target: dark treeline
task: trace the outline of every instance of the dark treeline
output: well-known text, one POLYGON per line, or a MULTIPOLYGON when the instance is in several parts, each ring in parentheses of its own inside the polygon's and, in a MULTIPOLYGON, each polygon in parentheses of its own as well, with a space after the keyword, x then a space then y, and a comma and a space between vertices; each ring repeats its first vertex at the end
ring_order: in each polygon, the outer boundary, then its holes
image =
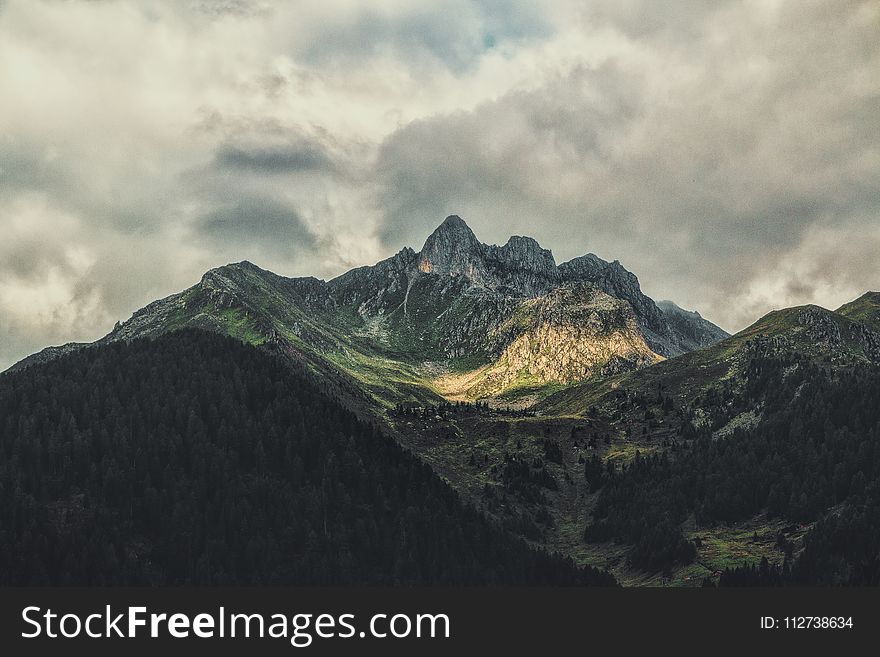
POLYGON ((535 550, 495 526, 460 500, 430 469, 374 428, 364 424, 271 356, 230 339, 191 330, 159 338, 84 350, 51 363, 0 377, 0 585, 325 584, 614 584, 611 576, 535 550))
POLYGON ((476 413, 486 413, 491 412, 497 415, 517 417, 535 417, 535 412, 525 409, 517 409, 510 407, 499 407, 491 408, 487 402, 447 401, 436 404, 424 405, 413 402, 403 402, 396 404, 390 412, 393 417, 432 420, 444 420, 455 417, 472 415, 476 413))
POLYGON ((880 370, 865 366, 834 373, 803 358, 778 359, 759 356, 749 361, 745 389, 735 394, 727 389, 716 395, 728 418, 746 409, 755 409, 762 415, 758 426, 736 429, 723 438, 713 438, 711 427, 691 431, 678 452, 637 458, 620 472, 602 468, 593 459, 585 464, 585 473, 592 488, 601 490, 593 518, 584 535, 590 542, 618 538, 634 545, 630 560, 637 567, 654 570, 693 559, 695 548, 681 533, 679 526, 691 512, 701 526, 745 520, 760 512, 802 523, 825 518, 805 536, 805 547, 792 564, 778 565, 778 571, 744 568, 728 574, 727 583, 749 580, 812 583, 879 584, 880 576, 880 370))
POLYGON ((428 405, 423 405, 416 403, 397 403, 390 413, 397 416, 432 419, 436 417, 446 418, 451 415, 463 413, 472 413, 478 411, 488 411, 489 407, 487 403, 483 402, 473 402, 458 401, 454 402, 442 402, 438 404, 428 405))
MULTIPOLYGON (((771 564, 766 557, 763 557, 758 565, 750 564, 726 570, 720 576, 719 587, 743 586, 779 587, 784 585, 791 580, 791 571, 788 563, 781 564, 771 564)), ((704 585, 709 586, 715 585, 707 580, 704 585)))

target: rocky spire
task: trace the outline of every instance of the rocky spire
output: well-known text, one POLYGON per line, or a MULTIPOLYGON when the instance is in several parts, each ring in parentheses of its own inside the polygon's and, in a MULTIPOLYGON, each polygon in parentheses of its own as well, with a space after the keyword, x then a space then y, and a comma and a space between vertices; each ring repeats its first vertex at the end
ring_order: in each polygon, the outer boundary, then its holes
POLYGON ((512 236, 503 247, 491 246, 486 247, 487 261, 490 270, 497 280, 498 284, 514 290, 526 296, 533 297, 546 293, 558 284, 559 276, 554 258, 550 251, 541 247, 537 241, 530 237, 512 236))
POLYGON ((504 246, 497 249, 498 256, 511 266, 540 273, 549 276, 555 275, 556 263, 551 251, 541 247, 539 243, 531 237, 517 236, 512 236, 504 246))
POLYGON ((419 255, 418 267, 421 272, 442 275, 458 274, 465 275, 475 283, 482 284, 486 282, 487 275, 484 259, 483 247, 467 224, 458 215, 450 215, 443 222, 427 239, 419 255))

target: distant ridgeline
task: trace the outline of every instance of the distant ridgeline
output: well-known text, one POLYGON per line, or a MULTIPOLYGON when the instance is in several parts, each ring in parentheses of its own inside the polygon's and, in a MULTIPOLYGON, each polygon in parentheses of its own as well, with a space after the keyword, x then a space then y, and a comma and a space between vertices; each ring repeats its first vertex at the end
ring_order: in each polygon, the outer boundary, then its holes
POLYGON ((361 584, 461 584, 614 585, 613 576, 531 548, 468 507, 429 468, 373 427, 366 425, 271 356, 231 338, 188 329, 151 340, 116 343, 73 353, 52 362, 0 377, 0 585, 361 584))

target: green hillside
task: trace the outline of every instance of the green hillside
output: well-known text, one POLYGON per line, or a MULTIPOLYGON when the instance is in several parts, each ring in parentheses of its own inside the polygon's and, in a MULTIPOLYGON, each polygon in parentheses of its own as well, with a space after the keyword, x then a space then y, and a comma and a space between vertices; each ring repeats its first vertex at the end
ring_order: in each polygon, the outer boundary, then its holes
POLYGON ((880 292, 868 292, 857 299, 841 306, 836 312, 853 320, 864 324, 875 330, 880 331, 880 292))

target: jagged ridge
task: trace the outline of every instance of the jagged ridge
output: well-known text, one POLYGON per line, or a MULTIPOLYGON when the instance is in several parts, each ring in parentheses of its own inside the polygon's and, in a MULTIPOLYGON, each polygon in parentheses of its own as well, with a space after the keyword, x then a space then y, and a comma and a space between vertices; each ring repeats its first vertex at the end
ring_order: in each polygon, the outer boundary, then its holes
MULTIPOLYGON (((285 279, 245 261, 211 270, 192 288, 150 304, 116 327, 98 343, 155 335, 190 325, 235 336, 253 344, 280 351, 341 387, 351 386, 350 397, 359 391, 368 403, 390 404, 409 398, 435 399, 437 368, 484 373, 480 382, 467 390, 468 397, 499 394, 523 381, 566 384, 588 377, 643 366, 714 342, 727 334, 696 314, 665 312, 640 290, 638 279, 616 261, 609 263, 591 254, 557 266, 551 252, 529 237, 513 236, 502 246, 482 244, 461 218, 452 214, 427 239, 419 253, 409 247, 373 266, 357 268, 329 281, 312 278, 285 279), (427 371, 423 363, 437 364, 427 371)), ((42 359, 54 357, 55 352, 43 352, 42 359)))

